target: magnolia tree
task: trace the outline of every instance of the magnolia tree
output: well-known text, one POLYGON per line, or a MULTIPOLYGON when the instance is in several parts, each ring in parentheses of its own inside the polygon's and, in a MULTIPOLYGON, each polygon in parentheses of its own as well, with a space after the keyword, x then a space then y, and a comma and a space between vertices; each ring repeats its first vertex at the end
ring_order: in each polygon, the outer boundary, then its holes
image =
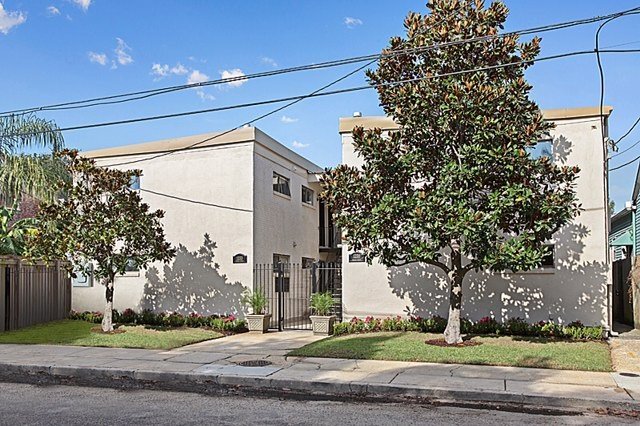
POLYGON ((464 277, 470 271, 526 270, 539 266, 548 249, 543 243, 579 212, 574 189, 578 168, 555 165, 549 157, 536 158, 529 153, 553 126, 544 121, 538 106, 528 97, 532 87, 524 79, 524 72, 539 52, 539 38, 520 44, 517 35, 497 36, 508 15, 508 9, 499 1, 485 9, 482 1, 460 0, 440 0, 428 2, 429 15, 410 13, 405 20, 406 38, 394 37, 383 53, 395 53, 380 59, 377 70, 366 72, 370 83, 376 86, 382 108, 400 127, 386 135, 379 129, 353 128, 354 150, 363 163, 361 167, 342 165, 327 172, 322 179, 324 197, 332 209, 350 247, 363 253, 370 263, 376 258, 389 268, 417 262, 439 268, 447 277, 450 291, 448 323, 444 335, 447 343, 461 343, 460 318, 464 277), (464 43, 454 42, 479 37, 483 39, 464 43))
POLYGON ((112 316, 115 276, 124 273, 128 265, 132 263, 143 269, 152 261, 168 262, 174 255, 175 251, 166 240, 160 219, 165 215, 162 210, 152 211, 147 203, 143 203, 138 191, 129 189, 132 179, 141 175, 139 170, 124 171, 99 167, 93 160, 81 157, 76 151, 64 151, 60 154, 75 182, 65 183, 62 189, 66 198, 56 202, 42 204, 38 214, 39 228, 29 243, 29 254, 33 257, 47 259, 68 258, 75 269, 92 275, 106 287, 106 303, 101 330, 108 332, 113 330, 112 316))

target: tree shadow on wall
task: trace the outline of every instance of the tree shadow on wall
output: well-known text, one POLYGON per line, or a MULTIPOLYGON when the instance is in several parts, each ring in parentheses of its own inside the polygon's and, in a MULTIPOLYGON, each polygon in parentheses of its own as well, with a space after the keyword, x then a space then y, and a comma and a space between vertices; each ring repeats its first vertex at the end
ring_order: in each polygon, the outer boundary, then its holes
MULTIPOLYGON (((555 236, 556 265, 552 273, 529 273, 519 274, 507 273, 471 272, 465 278, 463 285, 463 298, 462 315, 476 320, 485 316, 493 316, 500 321, 515 317, 521 317, 531 322, 535 321, 561 318, 566 323, 580 318, 592 323, 606 314, 606 279, 607 267, 604 262, 584 261, 582 257, 590 230, 583 224, 574 222, 563 227, 555 236)), ((389 269, 388 282, 393 294, 409 302, 406 312, 421 316, 439 315, 444 317, 448 316, 448 305, 449 287, 446 275, 438 268, 417 264, 389 269)))
POLYGON ((221 314, 236 314, 240 311, 242 295, 246 288, 239 282, 229 282, 227 276, 220 273, 218 263, 214 262, 214 251, 217 247, 215 242, 210 239, 209 235, 205 233, 203 245, 197 251, 189 251, 184 245, 180 244, 177 249, 176 255, 172 264, 164 266, 162 276, 157 267, 152 267, 147 270, 143 297, 141 303, 141 308, 155 311, 176 312, 183 314, 188 314, 194 312, 204 315, 221 314))

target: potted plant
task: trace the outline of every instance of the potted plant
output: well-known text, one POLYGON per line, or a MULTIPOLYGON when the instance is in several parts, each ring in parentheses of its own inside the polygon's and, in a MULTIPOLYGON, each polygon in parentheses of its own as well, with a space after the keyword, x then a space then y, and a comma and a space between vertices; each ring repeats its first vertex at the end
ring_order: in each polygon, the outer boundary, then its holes
POLYGON ((329 335, 333 334, 333 330, 336 317, 330 314, 334 304, 333 295, 329 292, 325 292, 323 293, 316 293, 312 295, 310 303, 312 311, 315 314, 310 316, 312 323, 312 328, 315 335, 329 335))
POLYGON ((256 333, 266 333, 269 327, 271 315, 264 312, 267 305, 267 299, 263 292, 247 292, 243 297, 243 303, 251 308, 251 314, 246 316, 249 332, 256 333))

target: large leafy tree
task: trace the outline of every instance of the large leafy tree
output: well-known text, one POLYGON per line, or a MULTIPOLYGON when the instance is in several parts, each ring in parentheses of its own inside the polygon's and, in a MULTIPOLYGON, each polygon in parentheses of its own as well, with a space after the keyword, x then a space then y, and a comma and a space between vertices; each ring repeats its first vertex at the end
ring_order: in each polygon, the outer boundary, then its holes
POLYGON ((59 181, 70 180, 63 165, 53 154, 63 149, 64 143, 63 136, 54 122, 40 118, 32 114, 18 114, 14 115, 0 116, 0 194, 7 200, 19 200, 25 195, 50 201, 59 195, 59 181))
POLYGON ((480 0, 435 0, 428 3, 429 15, 410 13, 405 20, 406 38, 393 37, 384 52, 407 52, 381 58, 377 70, 366 72, 370 83, 376 85, 382 109, 399 124, 398 130, 386 134, 379 129, 353 128, 353 147, 363 163, 361 167, 342 165, 326 173, 323 180, 324 194, 350 247, 363 252, 370 262, 376 258, 388 267, 418 262, 441 269, 449 280, 449 316, 444 339, 449 343, 461 343, 460 314, 464 276, 470 271, 526 270, 539 266, 548 249, 542 244, 579 212, 574 186, 578 168, 555 165, 548 157, 534 158, 529 151, 545 136, 552 126, 544 121, 538 106, 528 97, 532 87, 524 79, 524 72, 539 52, 539 38, 521 44, 517 35, 497 36, 508 15, 507 6, 497 1, 486 8, 480 0), (488 37, 476 42, 449 43, 478 37, 488 37), (393 82, 416 79, 402 84, 393 82))
POLYGON ((131 180, 141 174, 139 170, 117 170, 98 167, 92 159, 83 158, 75 151, 62 151, 61 155, 74 181, 65 183, 62 188, 66 194, 65 199, 42 204, 38 215, 39 227, 33 238, 29 239, 29 255, 47 260, 67 258, 75 268, 87 274, 92 273, 106 288, 105 296, 106 304, 102 328, 104 332, 113 331, 112 316, 115 276, 124 273, 131 262, 142 268, 155 261, 168 262, 175 255, 175 249, 166 241, 161 220, 164 215, 162 210, 151 210, 149 205, 142 201, 138 191, 130 189, 131 180), (96 267, 90 271, 89 262, 96 267))

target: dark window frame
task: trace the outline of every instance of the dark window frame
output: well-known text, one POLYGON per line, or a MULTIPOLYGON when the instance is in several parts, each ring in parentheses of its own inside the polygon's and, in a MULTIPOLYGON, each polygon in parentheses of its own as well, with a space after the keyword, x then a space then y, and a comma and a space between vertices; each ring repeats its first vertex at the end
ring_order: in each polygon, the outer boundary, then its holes
POLYGON ((273 174, 273 182, 272 180, 274 194, 276 193, 290 197, 291 195, 291 190, 290 179, 274 171, 273 174))
POLYGON ((302 203, 310 206, 314 206, 316 204, 314 203, 315 197, 315 191, 310 188, 303 185, 302 184, 301 193, 301 197, 302 203), (307 197, 305 197, 305 190, 307 193, 307 197), (310 196, 309 201, 305 200, 310 196))

